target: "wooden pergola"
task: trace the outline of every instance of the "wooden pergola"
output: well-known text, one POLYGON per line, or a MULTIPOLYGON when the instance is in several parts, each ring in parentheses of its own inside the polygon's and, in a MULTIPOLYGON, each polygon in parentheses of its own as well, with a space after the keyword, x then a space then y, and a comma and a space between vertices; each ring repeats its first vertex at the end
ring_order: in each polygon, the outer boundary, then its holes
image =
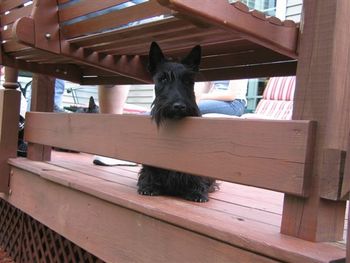
POLYGON ((130 7, 109 12, 98 12, 125 2, 117 0, 71 2, 67 0, 1 0, 0 5, 1 23, 0 63, 6 67, 4 89, 0 91, 0 187, 2 202, 22 211, 88 251, 106 261, 150 260, 160 262, 167 256, 187 261, 202 253, 209 261, 219 255, 224 260, 236 258, 242 261, 269 262, 285 261, 300 262, 328 262, 345 258, 346 247, 335 242, 343 239, 345 212, 350 190, 350 159, 349 155, 350 103, 350 2, 346 0, 304 1, 302 23, 298 24, 269 17, 238 2, 230 5, 227 0, 201 0, 199 5, 197 0, 152 0, 130 7), (194 44, 201 44, 204 54, 198 81, 292 75, 296 75, 296 89, 292 121, 190 118, 174 123, 169 123, 159 131, 147 116, 100 115, 52 113, 54 77, 85 84, 129 84, 150 83, 151 79, 146 69, 148 48, 152 41, 157 41, 168 56, 182 57, 194 44), (107 156, 200 175, 211 176, 226 182, 246 185, 284 193, 282 220, 279 233, 259 229, 259 224, 230 223, 230 218, 220 214, 226 208, 209 205, 215 211, 213 220, 206 219, 205 208, 174 199, 146 200, 124 186, 133 187, 134 182, 120 179, 118 188, 101 179, 105 172, 77 162, 51 161, 51 146, 107 156), (16 158, 20 94, 17 83, 18 69, 34 72, 31 112, 26 115, 26 139, 29 143, 28 158, 16 158), (86 231, 80 230, 79 219, 93 217, 95 212, 105 218, 101 231, 95 230, 98 220, 86 220, 86 231), (125 250, 120 250, 108 245, 117 230, 131 241, 124 244, 113 238, 114 243, 125 250), (132 238, 132 234, 144 242, 145 257, 140 260, 136 251, 142 247, 132 238), (111 227, 115 218, 125 225, 125 230, 111 227), (98 179, 89 177, 87 169, 100 173, 98 179), (151 252, 154 247, 161 247, 159 259, 151 252), (181 240, 190 240, 193 247, 186 247, 181 240), (73 231, 65 224, 67 219, 72 220, 73 231), (172 248, 185 250, 183 257, 172 248), (147 242, 148 238, 154 237, 154 242, 147 242))

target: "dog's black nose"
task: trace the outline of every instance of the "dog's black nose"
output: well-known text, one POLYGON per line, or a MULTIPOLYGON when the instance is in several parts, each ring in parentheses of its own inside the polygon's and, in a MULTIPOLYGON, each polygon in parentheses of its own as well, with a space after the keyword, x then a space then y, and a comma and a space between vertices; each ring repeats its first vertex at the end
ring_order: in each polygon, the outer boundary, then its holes
POLYGON ((172 107, 173 107, 173 110, 178 111, 185 111, 186 109, 186 105, 184 103, 180 102, 175 102, 172 107))

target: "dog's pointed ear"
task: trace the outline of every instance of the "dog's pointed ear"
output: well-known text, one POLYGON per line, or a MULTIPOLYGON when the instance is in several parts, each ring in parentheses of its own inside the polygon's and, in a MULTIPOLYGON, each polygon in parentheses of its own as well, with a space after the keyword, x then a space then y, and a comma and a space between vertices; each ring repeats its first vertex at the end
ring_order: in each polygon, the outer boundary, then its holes
POLYGON ((95 100, 94 100, 93 96, 90 96, 89 101, 89 108, 92 108, 96 106, 95 100))
POLYGON ((158 65, 159 64, 165 60, 165 58, 162 51, 156 42, 152 42, 149 53, 149 60, 148 69, 151 74, 154 75, 158 65))
POLYGON ((184 59, 182 59, 181 63, 190 68, 194 71, 196 72, 199 71, 199 67, 201 59, 201 47, 200 45, 196 45, 191 51, 184 59))

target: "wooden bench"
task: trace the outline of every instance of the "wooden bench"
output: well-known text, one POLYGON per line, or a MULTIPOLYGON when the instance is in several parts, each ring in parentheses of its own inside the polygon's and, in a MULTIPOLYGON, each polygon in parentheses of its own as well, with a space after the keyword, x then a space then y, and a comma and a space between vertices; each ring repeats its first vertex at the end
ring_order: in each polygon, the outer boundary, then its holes
MULTIPOLYGON (((182 240, 189 236, 198 249, 188 250, 183 260, 193 259, 202 253, 210 259, 208 250, 230 262, 239 254, 243 261, 261 261, 328 262, 345 257, 345 248, 331 243, 310 243, 301 239, 319 242, 340 240, 343 236, 345 209, 344 195, 349 189, 342 190, 344 161, 348 131, 342 118, 333 118, 340 110, 345 118, 346 103, 336 104, 337 98, 346 92, 346 69, 337 74, 338 67, 344 69, 345 59, 335 58, 328 51, 329 46, 316 46, 321 39, 325 44, 330 34, 340 37, 332 22, 326 27, 321 26, 320 17, 350 24, 350 20, 339 12, 339 7, 350 12, 350 5, 311 0, 304 4, 306 15, 299 48, 298 44, 299 30, 295 23, 288 21, 284 22, 256 11, 250 11, 241 3, 230 4, 225 0, 201 0, 201 4, 193 0, 153 0, 107 13, 97 12, 124 2, 119 0, 70 2, 66 0, 38 0, 33 2, 25 0, 4 0, 0 3, 1 21, 1 64, 7 66, 6 90, 0 93, 4 105, 1 109, 1 146, 7 146, 0 152, 1 176, 0 185, 7 201, 77 242, 81 246, 91 250, 107 261, 134 261, 138 259, 137 249, 145 249, 150 257, 142 259, 162 262, 166 255, 182 257, 178 250, 170 253, 169 248, 183 249, 182 240), (190 118, 177 122, 170 122, 158 131, 147 116, 125 116, 47 113, 33 112, 26 116, 26 138, 30 144, 29 160, 10 159, 10 168, 6 164, 9 157, 14 157, 17 107, 19 103, 16 87, 16 69, 28 70, 85 84, 134 84, 151 82, 150 77, 146 70, 148 48, 151 41, 157 41, 169 56, 181 56, 196 43, 203 46, 203 59, 199 80, 209 80, 272 76, 297 75, 297 87, 292 121, 233 120, 190 118), (220 209, 216 208, 215 217, 207 219, 202 205, 164 198, 146 201, 141 205, 143 198, 124 186, 110 185, 106 182, 89 178, 83 170, 71 173, 69 168, 35 161, 49 159, 41 145, 60 147, 88 153, 98 154, 176 170, 214 177, 223 180, 285 193, 281 232, 302 239, 286 236, 274 231, 259 232, 260 224, 228 226, 231 218, 219 219, 220 209), (126 228, 113 228, 107 237, 116 236, 123 230, 123 237, 142 236, 143 243, 134 247, 129 243, 122 245, 120 240, 113 244, 124 248, 114 253, 108 241, 96 234, 109 254, 93 249, 95 243, 84 236, 85 227, 77 226, 76 239, 63 222, 72 214, 76 225, 80 222, 75 213, 81 204, 81 216, 93 217, 100 210, 107 220, 103 222, 104 231, 115 222, 112 218, 123 218, 123 222, 134 221, 126 228), (44 214, 46 210, 25 200, 40 201, 40 191, 44 191, 48 199, 41 203, 48 209, 53 206, 63 213, 56 213, 57 219, 44 214), (166 246, 158 259, 151 248, 166 246), (331 89, 328 80, 336 77, 342 81, 332 83, 337 89, 331 89), (324 54, 309 58, 313 47, 324 54), (161 19, 140 23, 135 21, 162 16, 161 19), (69 195, 66 200, 62 199, 54 206, 56 196, 69 195), (24 196, 22 187, 29 184, 33 187, 24 196), (64 205, 76 199, 81 200, 68 207, 64 205), (183 229, 191 231, 191 235, 185 235, 183 229), (78 19, 86 15, 92 16, 84 20, 78 19), (303 251, 305 247, 310 248, 310 254, 303 251), (147 241, 150 236, 154 238, 155 242, 147 241), (182 207, 183 214, 175 214, 182 207), (316 66, 309 67, 311 59, 316 66), (13 176, 9 188, 11 169, 13 176), (316 68, 324 73, 313 72, 316 68), (85 182, 76 178, 87 178, 85 182), (249 234, 250 225, 253 233, 249 234)), ((36 99, 39 110, 51 95, 45 85, 49 81, 36 84, 41 91, 36 99)), ((347 37, 332 43, 334 49, 347 46, 347 37)), ((91 220, 86 223, 90 230, 96 227, 97 221, 91 220)))

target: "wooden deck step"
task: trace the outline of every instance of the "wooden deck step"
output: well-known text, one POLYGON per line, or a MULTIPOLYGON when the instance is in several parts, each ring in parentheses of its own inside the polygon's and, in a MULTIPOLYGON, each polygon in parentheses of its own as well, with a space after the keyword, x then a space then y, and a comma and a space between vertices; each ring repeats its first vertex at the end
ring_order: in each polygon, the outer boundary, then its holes
POLYGON ((212 194, 209 203, 199 204, 172 197, 153 197, 141 196, 136 193, 136 180, 139 167, 107 167, 92 165, 92 155, 80 154, 54 153, 50 163, 37 162, 19 158, 9 160, 13 173, 11 180, 12 193, 6 200, 54 230, 107 262, 128 262, 132 261, 143 262, 165 262, 221 262, 329 262, 345 257, 345 245, 341 243, 314 243, 279 234, 283 195, 275 192, 223 182, 220 190, 212 194))

